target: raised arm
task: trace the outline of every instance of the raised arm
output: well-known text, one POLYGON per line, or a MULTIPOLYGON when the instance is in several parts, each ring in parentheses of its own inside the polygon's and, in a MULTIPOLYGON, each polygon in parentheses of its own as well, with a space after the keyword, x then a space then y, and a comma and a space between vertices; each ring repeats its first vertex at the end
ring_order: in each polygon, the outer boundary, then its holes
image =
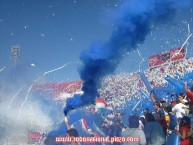
POLYGON ((188 97, 190 100, 191 101, 193 101, 193 92, 192 92, 188 89, 188 85, 186 81, 184 84, 184 88, 186 92, 188 97))
POLYGON ((187 82, 184 82, 184 88, 187 93, 188 90, 188 86, 187 82))
POLYGON ((67 130, 70 130, 71 128, 68 121, 67 117, 64 118, 64 123, 66 124, 67 130))

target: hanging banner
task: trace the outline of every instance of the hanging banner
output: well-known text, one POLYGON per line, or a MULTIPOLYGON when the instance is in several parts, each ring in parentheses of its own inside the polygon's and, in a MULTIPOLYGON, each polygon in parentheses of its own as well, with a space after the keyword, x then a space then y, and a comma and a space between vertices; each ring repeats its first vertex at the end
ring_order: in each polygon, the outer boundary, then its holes
POLYGON ((151 68, 156 67, 161 65, 166 64, 170 62, 173 62, 182 60, 185 56, 185 48, 175 48, 177 49, 173 49, 169 51, 164 52, 160 54, 151 56, 149 58, 149 67, 151 68))

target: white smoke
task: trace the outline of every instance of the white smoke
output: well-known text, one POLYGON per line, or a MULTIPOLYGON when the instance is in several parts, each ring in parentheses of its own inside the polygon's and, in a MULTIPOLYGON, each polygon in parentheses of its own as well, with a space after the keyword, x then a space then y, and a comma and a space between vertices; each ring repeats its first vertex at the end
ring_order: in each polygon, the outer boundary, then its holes
MULTIPOLYGON (((19 109, 24 100, 26 94, 21 92, 14 96, 16 97, 13 100, 14 92, 4 93, 1 90, 0 95, 0 144, 9 143, 27 143, 28 137, 28 131, 42 132, 40 133, 52 131, 54 126, 53 127, 55 121, 57 120, 53 120, 52 116, 48 113, 51 108, 49 108, 50 104, 47 104, 47 108, 42 108, 46 105, 39 100, 43 98, 37 98, 40 96, 35 96, 30 93, 29 98, 23 106, 22 109, 21 116, 19 110, 19 109), (53 124, 53 125, 49 125, 49 124, 53 124)), ((53 103, 55 103, 54 100, 53 103)))

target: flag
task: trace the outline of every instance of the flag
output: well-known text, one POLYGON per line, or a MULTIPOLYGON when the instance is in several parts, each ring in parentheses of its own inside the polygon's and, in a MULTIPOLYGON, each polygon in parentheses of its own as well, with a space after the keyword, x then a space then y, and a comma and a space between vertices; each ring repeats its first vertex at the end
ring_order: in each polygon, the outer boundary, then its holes
POLYGON ((113 111, 113 107, 112 106, 108 104, 106 107, 106 109, 110 110, 108 111, 113 111))
POLYGON ((87 122, 85 118, 81 119, 82 128, 87 131, 88 131, 88 127, 87 122))
POLYGON ((100 98, 96 98, 96 108, 104 108, 108 105, 107 104, 104 100, 100 98))
POLYGON ((87 123, 87 120, 84 118, 81 119, 77 121, 73 124, 72 123, 72 128, 73 128, 77 129, 79 136, 89 136, 90 134, 89 129, 90 129, 87 123))

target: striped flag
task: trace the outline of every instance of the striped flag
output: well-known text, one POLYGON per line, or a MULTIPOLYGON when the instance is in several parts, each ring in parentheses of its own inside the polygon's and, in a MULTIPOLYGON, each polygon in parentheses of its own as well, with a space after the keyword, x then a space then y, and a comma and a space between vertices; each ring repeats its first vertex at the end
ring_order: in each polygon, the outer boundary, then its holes
POLYGON ((73 124, 72 123, 71 127, 77 129, 79 134, 79 136, 89 136, 90 134, 89 129, 90 129, 87 123, 87 120, 84 118, 81 119, 77 121, 73 124))
POLYGON ((108 105, 107 104, 104 100, 100 98, 96 98, 96 108, 104 108, 108 105))

